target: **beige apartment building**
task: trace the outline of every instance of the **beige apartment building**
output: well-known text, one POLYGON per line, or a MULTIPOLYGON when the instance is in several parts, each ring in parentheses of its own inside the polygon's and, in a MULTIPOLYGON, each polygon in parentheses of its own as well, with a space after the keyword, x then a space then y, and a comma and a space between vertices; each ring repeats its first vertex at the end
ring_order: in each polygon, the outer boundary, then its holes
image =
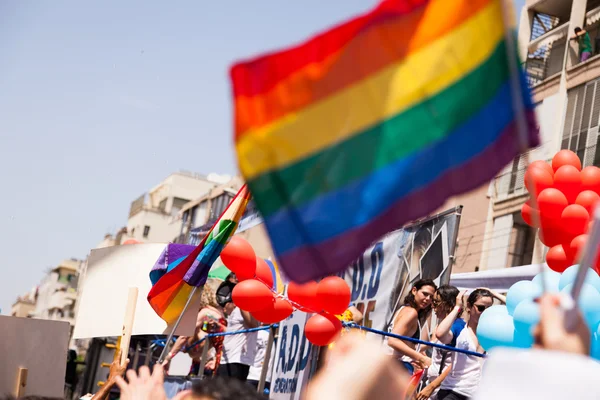
POLYGON ((29 292, 21 296, 18 296, 16 300, 12 305, 11 310, 11 316, 23 318, 29 318, 34 317, 35 313, 37 293, 37 288, 34 288, 29 292))
POLYGON ((525 224, 520 213, 521 206, 528 198, 523 182, 527 160, 550 160, 555 153, 562 149, 570 149, 578 154, 584 166, 600 165, 600 155, 597 150, 600 109, 600 58, 599 54, 600 0, 527 0, 520 18, 518 36, 520 53, 528 84, 531 88, 541 133, 542 145, 516 159, 499 174, 490 186, 490 208, 486 231, 486 238, 481 260, 481 269, 494 269, 543 262, 547 248, 539 241, 536 231, 525 224), (572 40, 576 26, 585 29, 589 34, 593 49, 592 57, 581 62, 577 40, 572 40))
POLYGON ((33 314, 34 318, 64 321, 69 322, 73 328, 75 320, 78 280, 82 263, 76 259, 68 259, 63 261, 49 271, 40 284, 37 291, 37 299, 34 313, 33 314))
POLYGON ((156 186, 131 203, 127 225, 127 235, 121 237, 122 240, 133 239, 139 242, 170 242, 176 240, 180 231, 180 224, 177 218, 183 206, 192 200, 204 195, 216 186, 231 179, 229 176, 222 176, 214 174, 205 175, 186 172, 178 172, 170 175, 156 186))

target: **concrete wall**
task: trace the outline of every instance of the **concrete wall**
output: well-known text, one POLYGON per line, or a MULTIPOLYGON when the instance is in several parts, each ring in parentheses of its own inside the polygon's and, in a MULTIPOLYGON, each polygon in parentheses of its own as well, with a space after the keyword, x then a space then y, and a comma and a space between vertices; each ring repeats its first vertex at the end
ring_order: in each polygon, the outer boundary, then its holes
POLYGON ((474 272, 479 265, 484 242, 484 236, 489 205, 488 190, 488 185, 486 184, 470 192, 451 198, 437 211, 440 212, 459 205, 463 206, 458 236, 458 245, 455 252, 455 261, 453 267, 453 273, 474 272))
POLYGON ((174 240, 179 233, 181 225, 179 221, 175 221, 173 217, 163 214, 157 210, 157 211, 145 209, 132 216, 128 221, 127 226, 128 236, 141 242, 154 243, 166 243, 174 240), (150 227, 148 238, 143 236, 145 225, 150 227))

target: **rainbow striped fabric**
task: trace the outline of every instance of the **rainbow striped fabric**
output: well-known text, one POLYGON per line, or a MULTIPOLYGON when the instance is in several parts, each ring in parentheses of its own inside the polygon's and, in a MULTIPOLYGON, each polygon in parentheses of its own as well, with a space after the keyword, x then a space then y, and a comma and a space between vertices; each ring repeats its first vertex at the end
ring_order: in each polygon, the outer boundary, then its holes
MULTIPOLYGON (((250 192, 245 184, 236 195, 227 208, 201 242, 192 252, 185 255, 187 246, 169 244, 150 273, 150 278, 153 285, 147 297, 150 304, 157 314, 169 324, 175 321, 182 311, 194 287, 202 286, 206 281, 210 268, 229 239, 234 233, 250 199, 250 192)), ((196 291, 196 296, 200 296, 201 291, 196 291)))
POLYGON ((450 196, 474 189, 489 180, 524 148, 539 144, 533 108, 523 77, 509 72, 517 70, 517 57, 507 50, 501 0, 387 0, 370 12, 325 32, 296 47, 237 64, 231 70, 235 108, 235 141, 239 165, 265 221, 276 254, 283 270, 290 279, 301 282, 343 270, 380 236, 435 210, 450 196), (530 129, 518 137, 515 108, 530 129), (524 103, 524 107, 512 106, 515 99, 524 103))

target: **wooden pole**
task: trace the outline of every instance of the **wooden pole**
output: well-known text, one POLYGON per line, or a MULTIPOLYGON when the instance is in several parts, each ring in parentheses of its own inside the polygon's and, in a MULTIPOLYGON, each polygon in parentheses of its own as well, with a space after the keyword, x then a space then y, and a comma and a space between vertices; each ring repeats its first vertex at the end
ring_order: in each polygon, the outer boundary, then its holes
POLYGON ((16 398, 20 398, 24 397, 27 384, 28 369, 20 367, 18 370, 17 377, 14 394, 16 398))
POLYGON ((274 341, 275 331, 275 327, 271 326, 269 328, 269 334, 267 346, 265 352, 260 378, 257 390, 258 393, 261 394, 264 392, 265 383, 267 374, 269 369, 271 358, 271 353, 274 341))
POLYGON ((134 287, 129 288, 128 297, 127 303, 125 311, 125 315, 122 334, 120 339, 121 357, 120 364, 124 364, 128 357, 128 355, 131 337, 136 307, 138 295, 138 288, 134 287))
POLYGON ((203 349, 198 373, 200 378, 204 380, 204 371, 206 364, 208 360, 208 353, 210 345, 210 338, 206 337, 203 344, 203 349))

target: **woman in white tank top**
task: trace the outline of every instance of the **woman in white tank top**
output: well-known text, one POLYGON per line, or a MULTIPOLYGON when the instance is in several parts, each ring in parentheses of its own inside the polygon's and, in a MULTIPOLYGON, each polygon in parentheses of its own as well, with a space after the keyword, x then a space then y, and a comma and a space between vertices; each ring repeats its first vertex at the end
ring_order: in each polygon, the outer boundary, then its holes
MULTIPOLYGON (((398 335, 421 339, 422 324, 427 319, 431 312, 431 306, 434 294, 437 288, 435 284, 432 280, 422 279, 414 283, 413 287, 404 300, 404 304, 396 313, 388 330, 390 332, 398 335)), ((401 361, 410 374, 412 374, 416 365, 420 370, 426 368, 431 364, 430 358, 420 352, 420 346, 412 342, 406 341, 400 339, 389 337, 387 341, 390 351, 394 357, 401 361)))
MULTIPOLYGON (((417 394, 416 399, 421 400, 431 399, 436 400, 439 389, 442 383, 450 371, 452 352, 448 350, 443 350, 433 346, 431 360, 431 364, 427 371, 427 376, 426 387, 417 394)), ((456 299, 460 294, 459 290, 455 287, 450 285, 443 285, 438 288, 435 294, 433 302, 433 309, 438 321, 443 321, 456 305, 456 299)), ((457 318, 452 325, 451 330, 456 339, 465 326, 465 322, 461 319, 457 318)), ((434 333, 430 340, 435 343, 441 343, 434 333)), ((457 342, 453 339, 448 345, 455 346, 457 342)))
MULTIPOLYGON (((451 371, 442 383, 438 396, 438 400, 462 400, 469 399, 477 389, 480 380, 483 361, 480 357, 454 352, 452 356, 452 362, 451 371)), ((476 335, 479 318, 485 310, 493 305, 493 295, 488 289, 477 289, 469 295, 467 302, 467 310, 469 314, 469 319, 467 325, 460 333, 456 339, 456 348, 476 352, 483 352, 476 335)), ((462 309, 462 296, 457 297, 457 305, 438 326, 435 333, 441 342, 447 344, 451 342, 454 337, 451 327, 462 309)))

